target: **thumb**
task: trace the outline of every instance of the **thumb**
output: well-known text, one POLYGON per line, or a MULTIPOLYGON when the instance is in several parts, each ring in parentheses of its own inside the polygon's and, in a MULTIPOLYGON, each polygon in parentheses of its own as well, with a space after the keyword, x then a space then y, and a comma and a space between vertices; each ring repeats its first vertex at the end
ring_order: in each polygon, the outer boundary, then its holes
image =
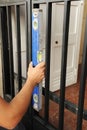
POLYGON ((29 65, 29 68, 33 68, 32 65, 32 60, 29 65))

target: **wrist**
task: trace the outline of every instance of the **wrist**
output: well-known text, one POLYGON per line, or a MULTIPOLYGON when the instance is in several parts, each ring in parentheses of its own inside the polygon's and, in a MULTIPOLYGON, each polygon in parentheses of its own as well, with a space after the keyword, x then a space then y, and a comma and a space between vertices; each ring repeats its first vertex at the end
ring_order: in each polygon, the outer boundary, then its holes
POLYGON ((27 86, 31 88, 33 89, 31 90, 33 90, 35 86, 35 82, 32 80, 28 78, 27 77, 26 84, 27 86))

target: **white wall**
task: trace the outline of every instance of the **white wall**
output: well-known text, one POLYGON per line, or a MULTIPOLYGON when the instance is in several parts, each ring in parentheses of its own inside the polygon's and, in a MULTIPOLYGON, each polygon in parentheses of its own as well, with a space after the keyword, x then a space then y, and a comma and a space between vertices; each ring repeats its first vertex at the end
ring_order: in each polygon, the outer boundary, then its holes
MULTIPOLYGON (((20 13, 21 12, 20 14, 21 24, 20 23, 21 28, 20 26, 21 32, 21 51, 22 61, 21 59, 22 63, 22 68, 23 68, 22 72, 22 76, 25 77, 26 77, 26 39, 25 24, 25 13, 24 6, 21 6, 20 11, 21 9, 20 13)), ((12 22, 13 34, 12 32, 13 36, 13 49, 14 47, 13 51, 14 55, 13 53, 14 59, 14 72, 17 73, 18 72, 17 65, 17 35, 16 24, 15 9, 14 7, 12 10, 12 22)))
POLYGON ((82 28, 81 39, 80 52, 79 64, 81 64, 82 61, 83 51, 84 38, 85 29, 85 25, 87 13, 87 0, 85 0, 84 7, 84 12, 83 17, 82 28))

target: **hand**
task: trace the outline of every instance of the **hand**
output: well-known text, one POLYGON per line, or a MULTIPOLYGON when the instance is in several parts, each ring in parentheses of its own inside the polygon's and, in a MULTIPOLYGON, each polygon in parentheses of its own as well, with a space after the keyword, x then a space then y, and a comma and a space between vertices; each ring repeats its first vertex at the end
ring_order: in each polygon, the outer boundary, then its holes
POLYGON ((45 63, 43 62, 40 63, 35 67, 32 66, 32 61, 29 65, 28 72, 28 79, 31 83, 32 85, 33 83, 33 87, 34 86, 41 82, 42 78, 43 79, 45 75, 45 63))

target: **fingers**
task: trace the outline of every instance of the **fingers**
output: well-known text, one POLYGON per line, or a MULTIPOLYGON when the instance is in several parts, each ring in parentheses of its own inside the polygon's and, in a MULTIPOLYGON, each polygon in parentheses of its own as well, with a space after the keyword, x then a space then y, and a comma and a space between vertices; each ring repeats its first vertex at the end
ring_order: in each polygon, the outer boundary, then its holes
MULTIPOLYGON (((41 62, 36 66, 45 67, 45 62, 41 62)), ((29 67, 33 67, 32 62, 32 60, 29 65, 29 67)))
POLYGON ((29 67, 30 68, 32 68, 32 62, 30 62, 29 67))
POLYGON ((38 64, 37 67, 39 67, 43 68, 44 67, 45 69, 45 62, 42 62, 38 64))
POLYGON ((28 77, 31 81, 35 83, 35 84, 40 82, 45 76, 45 62, 42 62, 37 65, 34 67, 32 66, 32 62, 30 62, 28 70, 28 77))
MULTIPOLYGON (((42 62, 38 64, 38 66, 37 64, 35 68, 42 69, 40 70, 45 71, 45 62, 42 62)), ((32 63, 33 62, 30 62, 29 67, 29 69, 32 69, 33 68, 32 63)))

